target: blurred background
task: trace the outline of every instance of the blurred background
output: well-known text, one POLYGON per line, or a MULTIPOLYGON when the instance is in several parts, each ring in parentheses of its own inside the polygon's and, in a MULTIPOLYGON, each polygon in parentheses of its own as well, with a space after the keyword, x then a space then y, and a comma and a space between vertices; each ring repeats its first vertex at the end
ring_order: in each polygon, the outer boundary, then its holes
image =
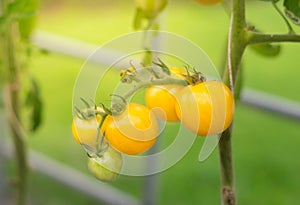
MULTIPOLYGON (((300 200, 300 159, 300 124, 299 120, 261 110, 241 103, 237 104, 236 110, 233 141, 233 150, 238 203, 243 205, 262 204, 284 205, 297 204, 300 200)), ((44 117, 42 127, 29 137, 30 148, 75 169, 81 173, 91 176, 87 169, 85 152, 74 140, 71 133, 72 111, 72 95, 77 76, 85 60, 50 50, 47 54, 35 54, 31 61, 31 70, 37 78, 40 84, 44 101, 44 117)), ((99 46, 120 35, 133 31, 132 25, 135 11, 133 0, 114 0, 110 1, 100 0, 88 0, 84 1, 74 0, 42 0, 39 12, 36 35, 49 34, 69 39, 69 40, 99 46)), ((174 166, 162 173, 157 174, 155 179, 155 204, 173 205, 180 204, 220 204, 219 175, 220 175, 217 149, 205 162, 198 162, 198 155, 204 139, 199 137, 192 148, 182 160, 174 166)), ((198 44, 208 55, 213 61, 217 68, 221 67, 224 57, 229 21, 229 17, 221 4, 209 7, 200 5, 191 0, 171 0, 162 16, 163 29, 183 36, 198 44)), ((277 58, 263 58, 251 50, 246 51, 243 63, 243 72, 244 88, 251 88, 300 103, 299 86, 300 62, 298 58, 300 51, 299 44, 282 44, 282 51, 277 58)), ((31 204, 57 205, 108 204, 94 198, 36 171, 33 166, 31 171, 29 192, 31 204)), ((251 23, 261 30, 266 32, 281 33, 286 32, 286 26, 272 6, 267 3, 258 1, 247 1, 247 17, 251 23)), ((141 201, 145 200, 148 190, 145 184, 145 177, 120 176, 118 180, 108 185, 118 189, 141 201)), ((161 143, 168 143, 172 140, 172 130, 165 134, 167 139, 161 143)), ((104 184, 99 181, 93 180, 97 183, 104 184)))

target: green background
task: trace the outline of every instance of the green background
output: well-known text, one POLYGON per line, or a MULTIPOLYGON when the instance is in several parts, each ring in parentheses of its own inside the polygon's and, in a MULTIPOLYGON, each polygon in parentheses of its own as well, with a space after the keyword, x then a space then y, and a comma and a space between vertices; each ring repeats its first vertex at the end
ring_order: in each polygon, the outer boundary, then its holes
MULTIPOLYGON (((298 158, 300 153, 299 122, 285 117, 246 106, 239 103, 236 108, 233 142, 233 152, 238 202, 243 205, 264 204, 282 205, 297 204, 300 200, 300 162, 298 158)), ((87 174, 86 156, 83 150, 74 140, 71 133, 72 111, 72 94, 74 86, 84 60, 50 52, 48 55, 36 54, 31 60, 32 71, 40 83, 43 95, 45 108, 43 126, 29 138, 30 147, 57 160, 73 167, 87 174)), ((49 1, 42 1, 37 28, 39 30, 80 40, 100 46, 106 42, 125 33, 132 32, 132 25, 134 14, 134 1, 123 1, 119 0, 109 1, 66 1, 49 1)), ((219 177, 219 166, 217 149, 205 162, 198 162, 198 155, 204 139, 199 137, 187 155, 177 164, 163 173, 158 174, 159 181, 158 188, 159 204, 169 205, 184 204, 220 204, 219 177)), ((163 29, 183 36, 198 44, 211 58, 215 65, 219 68, 224 57, 224 52, 229 24, 229 18, 222 5, 206 7, 189 0, 187 1, 171 1, 162 17, 163 29)), ((276 58, 264 58, 249 50, 245 53, 243 65, 244 86, 260 90, 300 102, 299 87, 299 73, 300 65, 299 58, 300 46, 295 44, 284 44, 280 56, 276 58)), ((52 180, 43 175, 37 174, 32 170, 30 186, 30 199, 33 203, 48 205, 52 204, 61 205, 71 204, 75 205, 97 203, 93 199, 83 195, 52 180)), ((247 17, 252 24, 266 32, 282 33, 287 31, 285 24, 269 3, 257 1, 248 1, 247 6, 247 17)), ((110 184, 139 198, 143 198, 144 177, 135 177, 121 176, 118 180, 110 184)), ((163 139, 163 143, 168 143, 172 141, 172 130, 168 130, 163 139)), ((118 73, 113 78, 118 79, 118 73)))

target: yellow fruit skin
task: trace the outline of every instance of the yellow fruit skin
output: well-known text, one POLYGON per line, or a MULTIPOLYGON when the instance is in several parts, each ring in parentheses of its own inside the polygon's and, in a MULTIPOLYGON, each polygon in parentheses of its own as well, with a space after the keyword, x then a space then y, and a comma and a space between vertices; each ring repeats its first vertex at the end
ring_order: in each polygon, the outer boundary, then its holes
POLYGON ((179 92, 177 96, 178 100, 178 104, 175 106, 176 112, 178 116, 184 125, 191 131, 196 134, 200 136, 205 136, 218 134, 222 132, 229 127, 233 119, 234 109, 234 99, 232 94, 229 88, 221 82, 215 81, 209 81, 204 83, 200 83, 196 85, 191 85, 186 87, 179 92))
POLYGON ((120 152, 126 154, 131 155, 135 155, 144 152, 149 149, 153 146, 157 139, 158 133, 158 123, 154 113, 145 106, 133 103, 129 103, 125 111, 121 115, 115 116, 109 116, 105 119, 104 123, 105 131, 105 136, 110 145, 120 152))
POLYGON ((185 87, 184 86, 176 85, 162 85, 160 86, 152 86, 147 88, 146 91, 145 100, 148 108, 152 109, 155 115, 160 119, 169 122, 175 122, 179 121, 179 119, 177 115, 175 110, 175 106, 177 103, 177 101, 174 95, 180 90, 185 87))

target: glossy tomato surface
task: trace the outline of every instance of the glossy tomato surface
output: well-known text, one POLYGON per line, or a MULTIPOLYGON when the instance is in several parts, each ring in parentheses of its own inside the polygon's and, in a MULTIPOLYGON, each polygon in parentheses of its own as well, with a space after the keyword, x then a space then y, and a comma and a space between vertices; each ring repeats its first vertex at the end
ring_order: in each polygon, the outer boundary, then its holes
POLYGON ((158 123, 156 118, 153 112, 146 107, 142 105, 134 103, 129 103, 126 108, 126 109, 122 114, 115 116, 108 116, 105 120, 104 124, 105 130, 105 136, 110 145, 122 153, 131 155, 135 155, 144 152, 153 146, 156 141, 158 134, 158 123))
POLYGON ((175 108, 178 116, 181 120, 184 125, 191 131, 196 134, 200 136, 204 136, 218 134, 222 132, 229 127, 233 119, 234 109, 234 99, 232 94, 230 90, 224 83, 216 81, 209 81, 201 83, 194 85, 190 85, 181 90, 177 95, 178 103, 175 108))
POLYGON ((104 152, 102 156, 97 156, 92 158, 88 158, 88 168, 91 173, 98 179, 102 181, 115 181, 117 178, 120 172, 122 166, 122 162, 123 162, 121 154, 115 150, 111 147, 107 147, 109 148, 104 152))
MULTIPOLYGON (((89 108, 91 109, 85 109, 80 112, 87 114, 88 118, 86 119, 79 117, 81 115, 75 115, 73 119, 72 126, 72 131, 74 139, 80 144, 82 145, 86 145, 92 147, 94 147, 96 142, 96 138, 97 138, 99 124, 102 118, 100 114, 95 114, 94 108, 89 108)), ((102 108, 97 107, 98 112, 99 111, 103 111, 102 108)), ((101 135, 101 133, 99 137, 100 139, 101 135)), ((100 140, 99 138, 98 141, 100 140)))
POLYGON ((146 91, 145 99, 147 107, 153 110, 154 113, 159 119, 170 122, 175 122, 179 121, 179 119, 177 115, 175 110, 175 106, 177 103, 177 101, 175 97, 175 94, 185 86, 177 85, 161 85, 159 86, 152 86, 147 88, 146 91))

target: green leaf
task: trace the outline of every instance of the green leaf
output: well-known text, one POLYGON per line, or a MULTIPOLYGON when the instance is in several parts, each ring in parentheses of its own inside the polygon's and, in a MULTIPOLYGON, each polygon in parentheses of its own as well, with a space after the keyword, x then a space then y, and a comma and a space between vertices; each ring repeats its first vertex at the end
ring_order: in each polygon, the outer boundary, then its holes
MULTIPOLYGON (((266 43, 264 44, 256 44, 248 46, 251 48, 249 49, 251 49, 257 53, 265 57, 275 57, 279 55, 281 51, 281 45, 277 44, 266 43)), ((263 33, 262 31, 256 28, 253 30, 258 33, 263 33)), ((250 24, 249 24, 249 26, 254 26, 250 24)))
POLYGON ((19 28, 20 34, 22 39, 28 40, 34 29, 36 24, 36 16, 32 16, 32 17, 23 18, 19 20, 19 28))
POLYGON ((263 56, 268 57, 275 57, 279 55, 281 50, 281 46, 277 44, 255 44, 257 45, 252 45, 249 47, 257 53, 263 56))
POLYGON ((39 6, 39 1, 37 0, 19 0, 12 2, 7 6, 7 10, 9 14, 18 14, 35 13, 39 6))
POLYGON ((19 27, 21 38, 25 40, 28 40, 35 27, 36 23, 36 16, 37 10, 39 6, 39 1, 37 0, 25 0, 27 1, 22 1, 24 2, 17 15, 16 16, 18 20, 19 24, 19 27))
POLYGON ((294 24, 295 22, 295 24, 300 26, 300 0, 284 0, 285 14, 291 19, 294 24))
POLYGON ((31 85, 26 97, 25 101, 25 105, 29 108, 30 108, 30 131, 35 132, 41 124, 42 120, 42 116, 43 106, 42 99, 39 86, 37 82, 34 78, 31 78, 31 82, 30 80, 31 85))

